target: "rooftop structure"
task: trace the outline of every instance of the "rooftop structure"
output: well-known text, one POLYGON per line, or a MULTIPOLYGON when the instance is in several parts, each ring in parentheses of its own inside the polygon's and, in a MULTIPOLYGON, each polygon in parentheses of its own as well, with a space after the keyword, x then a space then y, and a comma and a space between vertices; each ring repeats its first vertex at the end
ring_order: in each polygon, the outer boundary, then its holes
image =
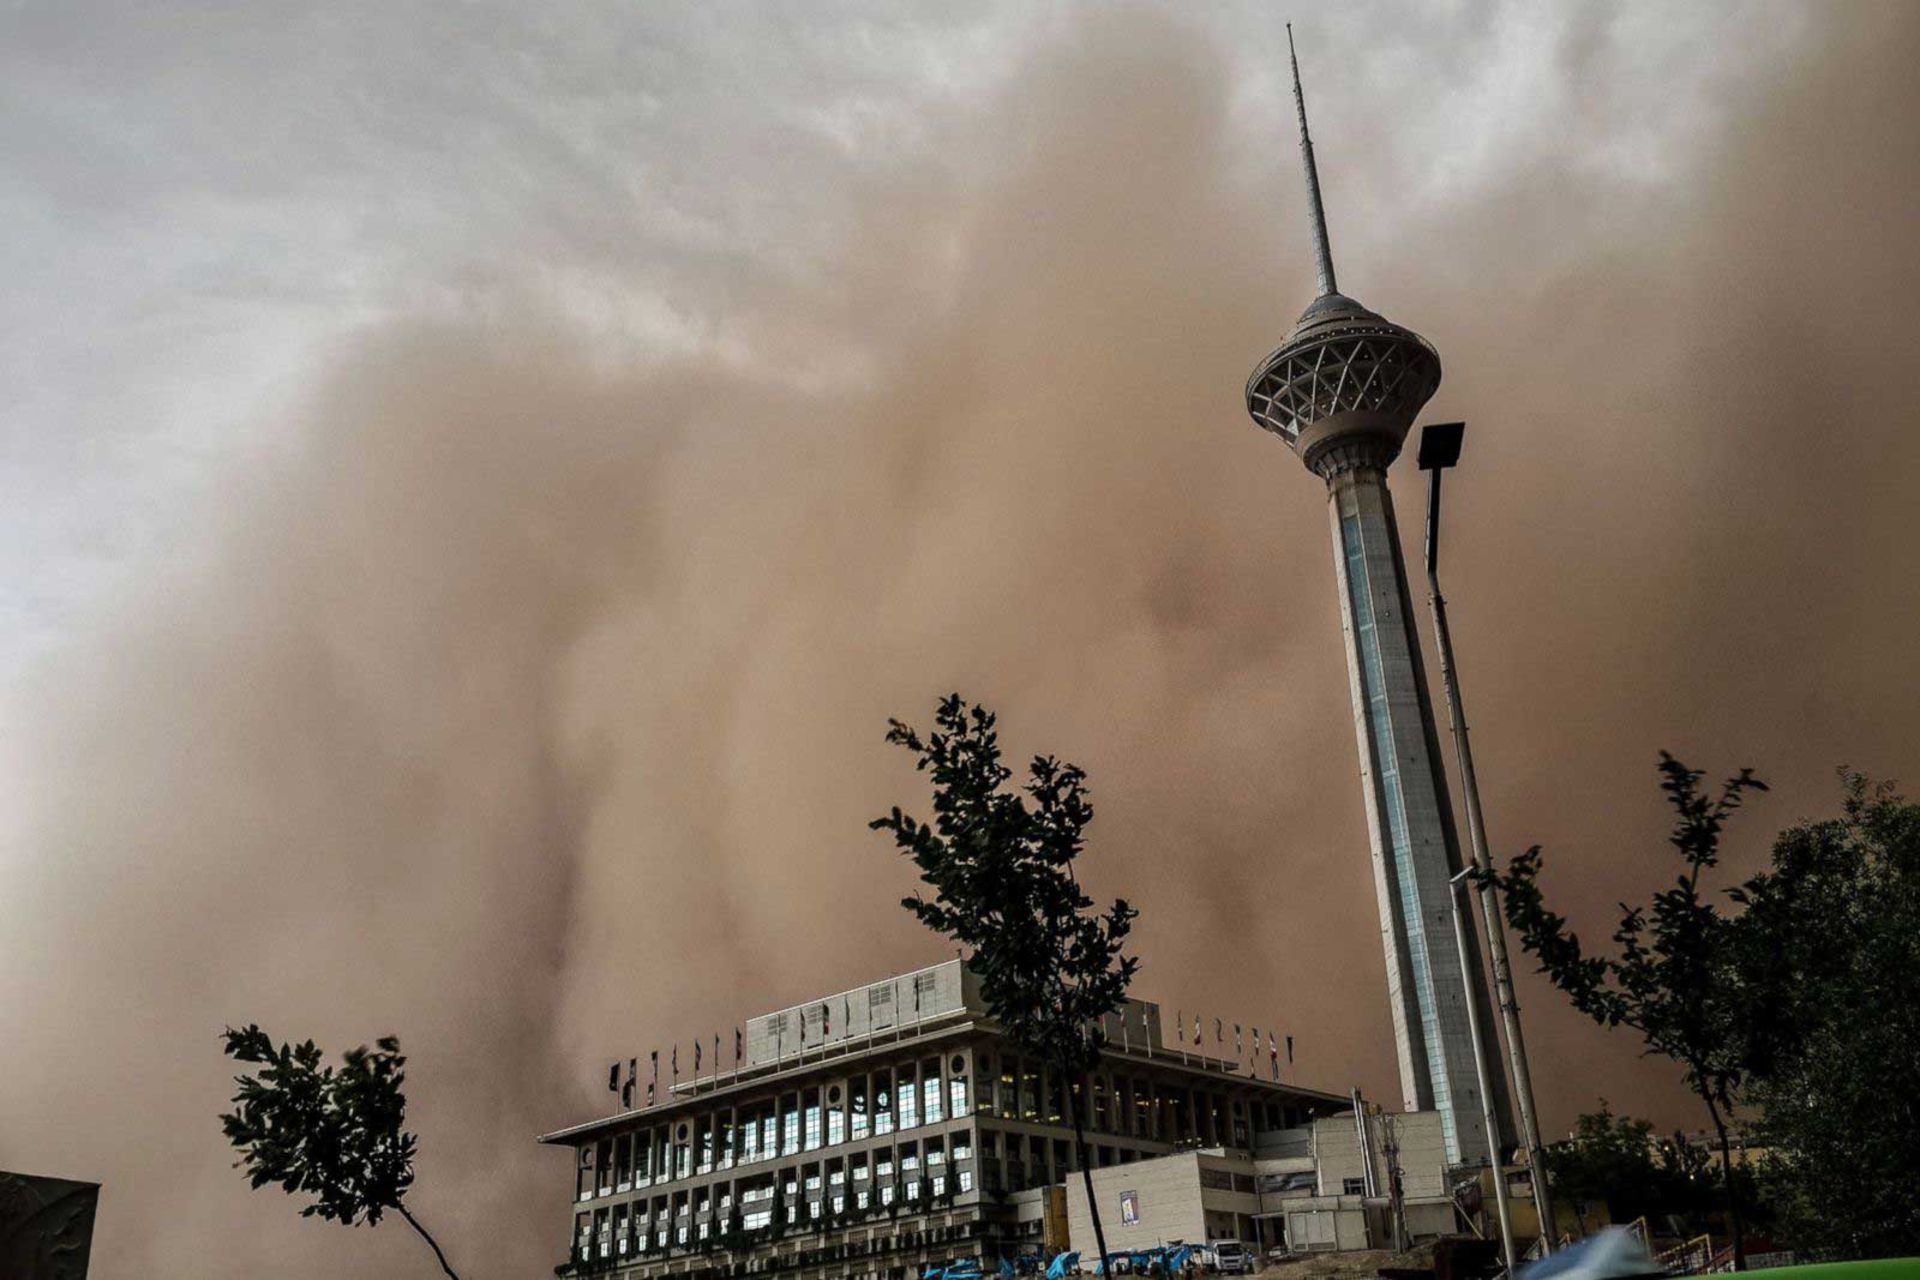
MULTIPOLYGON (((977 982, 958 960, 751 1019, 737 1068, 677 1083, 656 1106, 630 1109, 545 1134, 539 1141, 573 1150, 571 1250, 556 1272, 564 1277, 606 1274, 638 1280, 664 1276, 918 1277, 925 1265, 961 1256, 1010 1257, 1065 1246, 1063 1182, 1076 1168, 1068 1106, 1079 1094, 1046 1066, 1010 1049, 980 1000, 977 982)), ((1187 1149, 1251 1155, 1262 1133, 1297 1127, 1350 1106, 1342 1096, 1252 1076, 1243 1063, 1165 1044, 1157 1005, 1133 1000, 1106 1027, 1111 1043, 1090 1084, 1088 1139, 1094 1168, 1114 1168, 1187 1149)))
MULTIPOLYGON (((1361 776, 1381 920, 1394 1032, 1406 1111, 1439 1110, 1450 1160, 1483 1160, 1487 1147, 1465 1000, 1471 988, 1490 1063, 1500 1060, 1479 969, 1479 947, 1469 939, 1468 971, 1464 974, 1453 940, 1454 899, 1449 882, 1462 863, 1387 477, 1416 416, 1438 387, 1442 372, 1437 352, 1424 339, 1339 293, 1296 58, 1293 75, 1320 290, 1282 344, 1256 367, 1245 392, 1254 423, 1280 437, 1326 485, 1361 776)), ((1503 1145, 1512 1131, 1504 1077, 1495 1072, 1493 1089, 1503 1145)))

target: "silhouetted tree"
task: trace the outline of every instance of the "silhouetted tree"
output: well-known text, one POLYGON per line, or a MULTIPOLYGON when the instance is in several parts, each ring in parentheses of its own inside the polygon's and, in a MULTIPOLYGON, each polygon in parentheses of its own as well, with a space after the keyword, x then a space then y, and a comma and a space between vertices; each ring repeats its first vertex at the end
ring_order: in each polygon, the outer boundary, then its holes
POLYGON ((1661 787, 1676 815, 1669 839, 1684 863, 1674 886, 1656 894, 1648 907, 1625 907, 1613 937, 1617 955, 1589 955, 1564 918, 1548 909, 1537 881, 1542 862, 1539 845, 1512 860, 1507 872, 1497 877, 1509 923, 1547 976, 1578 1010, 1606 1027, 1627 1026, 1639 1032, 1649 1050, 1681 1064, 1687 1084, 1705 1104, 1717 1135, 1736 1270, 1745 1268, 1744 1231, 1730 1154, 1727 1124, 1752 1042, 1752 995, 1728 980, 1737 943, 1730 919, 1705 898, 1700 875, 1717 864, 1723 827, 1748 792, 1767 788, 1746 769, 1724 783, 1717 797, 1706 796, 1699 787, 1703 775, 1661 752, 1661 787))
MULTIPOLYGON (((1614 1114, 1603 1099, 1599 1111, 1579 1115, 1573 1135, 1546 1148, 1546 1164, 1557 1193, 1572 1205, 1584 1231, 1590 1229, 1587 1212, 1603 1206, 1613 1222, 1626 1222, 1642 1216, 1679 1215, 1693 1223, 1725 1198, 1712 1155, 1678 1135, 1656 1140, 1651 1122, 1614 1114)), ((1751 1184, 1742 1179, 1743 1193, 1751 1184)))
POLYGON ((898 850, 911 857, 934 896, 905 898, 902 904, 922 922, 965 948, 985 1005, 1016 1049, 1049 1063, 1062 1079, 1072 1082, 1079 1105, 1069 1105, 1077 1155, 1103 1269, 1109 1258, 1091 1174, 1083 1111, 1090 1103, 1089 1077, 1106 1043, 1100 1020, 1121 1008, 1139 961, 1122 953, 1137 911, 1118 899, 1103 914, 1079 887, 1073 870, 1093 815, 1083 770, 1049 756, 1035 756, 1018 791, 1008 786, 1013 772, 1003 764, 994 714, 953 694, 939 702, 935 730, 924 737, 901 721, 891 720, 887 740, 910 751, 932 781, 933 822, 921 823, 897 807, 870 826, 892 832, 898 850))
POLYGON ((220 1116, 226 1137, 243 1156, 235 1167, 244 1169, 254 1189, 276 1182, 289 1194, 310 1194, 314 1201, 299 1212, 352 1225, 377 1225, 388 1210, 396 1212, 428 1243, 449 1280, 458 1280, 439 1245, 403 1204, 412 1182, 417 1138, 405 1130, 404 1058, 394 1037, 381 1038, 373 1051, 363 1046, 346 1052, 341 1068, 322 1067, 322 1054, 313 1041, 275 1046, 267 1034, 252 1024, 241 1030, 225 1030, 225 1053, 236 1061, 262 1068, 256 1074, 236 1076, 235 1112, 220 1116))
POLYGON ((1735 985, 1755 999, 1746 1099, 1763 1115, 1755 1136, 1767 1155, 1760 1165, 1760 1181, 1788 1239, 1799 1247, 1848 1257, 1920 1254, 1920 1109, 1914 1105, 1914 1080, 1920 1076, 1920 1001, 1914 998, 1915 975, 1920 974, 1920 807, 1855 772, 1843 771, 1844 804, 1841 818, 1799 823, 1775 839, 1771 869, 1749 881, 1738 894, 1748 908, 1735 927, 1735 985))

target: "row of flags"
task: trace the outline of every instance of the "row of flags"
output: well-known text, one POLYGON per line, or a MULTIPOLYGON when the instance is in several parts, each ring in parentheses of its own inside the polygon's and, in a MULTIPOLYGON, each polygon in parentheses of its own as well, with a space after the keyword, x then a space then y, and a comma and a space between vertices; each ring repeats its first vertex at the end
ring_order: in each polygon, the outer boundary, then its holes
MULTIPOLYGON (((638 1086, 638 1058, 629 1058, 625 1064, 625 1078, 623 1082, 620 1061, 615 1061, 609 1067, 608 1090, 619 1094, 622 1110, 634 1109, 638 1086)), ((650 1077, 646 1086, 646 1105, 651 1108, 657 1101, 660 1072, 660 1054, 657 1049, 649 1053, 650 1077)), ((736 1026, 733 1033, 733 1067, 737 1073, 744 1054, 744 1040, 742 1030, 736 1026)), ((669 1052, 670 1088, 678 1082, 680 1067, 677 1043, 669 1052)), ((693 1047, 693 1074, 697 1078, 703 1067, 703 1044, 697 1040, 693 1047)), ((716 1033, 712 1040, 712 1059, 714 1071, 718 1072, 721 1056, 721 1036, 716 1033)))
MULTIPOLYGON (((1257 1074, 1256 1066, 1262 1050, 1262 1031, 1256 1026, 1234 1023, 1232 1027, 1235 1062, 1248 1065, 1250 1073, 1257 1074)), ((1271 1078, 1277 1082, 1281 1077, 1281 1059, 1283 1051, 1286 1065, 1294 1063, 1294 1037, 1290 1034, 1282 1035, 1271 1028, 1265 1036, 1265 1050, 1271 1078)), ((1197 1054, 1204 1052, 1204 1025, 1201 1016, 1196 1014, 1193 1021, 1191 1039, 1192 1051, 1197 1054)), ((1182 1011, 1177 1011, 1175 1019, 1176 1043, 1184 1058, 1187 1052, 1186 1022, 1182 1011)), ((1224 1056, 1226 1041, 1224 1019, 1216 1017, 1213 1021, 1214 1047, 1224 1056)))
MULTIPOLYGON (((621 1110, 633 1110, 638 1094, 638 1059, 632 1057, 626 1061, 626 1074, 623 1082, 620 1061, 615 1061, 609 1068, 608 1089, 619 1095, 621 1110)), ((797 1049, 805 1045, 805 1025, 808 1015, 818 1010, 822 1039, 831 1038, 834 1026, 830 1000, 800 1008, 802 1026, 797 1049)), ((646 1106, 653 1107, 657 1102, 660 1069, 659 1050, 653 1050, 649 1056, 651 1072, 646 1088, 646 1106)), ((775 1062, 780 1061, 784 1055, 786 1023, 784 1013, 775 1016, 775 1062)), ((738 1073, 745 1055, 743 1031, 737 1026, 733 1030, 733 1050, 732 1071, 738 1073)), ((852 1025, 851 992, 842 995, 842 1028, 849 1031, 852 1025)), ((693 1046, 693 1077, 698 1078, 703 1069, 703 1043, 697 1040, 693 1046)), ((677 1043, 670 1051, 670 1088, 679 1082, 679 1059, 677 1043)), ((721 1069, 721 1037, 716 1033, 712 1039, 712 1070, 717 1074, 721 1069)), ((917 1022, 922 1016, 922 994, 919 982, 911 982, 913 990, 913 1016, 917 1022)))
MULTIPOLYGON (((1262 1032, 1256 1025, 1233 1023, 1234 1060, 1256 1074, 1262 1046, 1262 1032)), ((621 1110, 633 1110, 638 1096, 638 1058, 627 1059, 624 1081, 619 1060, 609 1065, 608 1090, 619 1095, 621 1110)), ((1280 1081, 1282 1052, 1289 1067, 1294 1061, 1294 1037, 1270 1029, 1265 1036, 1265 1051, 1271 1079, 1280 1081)), ((1195 1055, 1204 1053, 1204 1024, 1200 1014, 1194 1017, 1190 1042, 1183 1010, 1175 1013, 1176 1044, 1184 1061, 1190 1044, 1195 1055)), ((649 1053, 650 1077, 646 1085, 646 1107, 657 1104, 661 1054, 655 1049, 649 1053)), ((1122 1052, 1131 1052, 1131 1006, 1123 1007, 1119 1014, 1122 1052)), ((744 1036, 740 1027, 733 1028, 733 1072, 738 1073, 744 1056, 744 1036)), ((1224 1018, 1213 1018, 1214 1048, 1224 1057, 1226 1043, 1224 1018)), ((818 1005, 823 1039, 832 1035, 831 1003, 824 1001, 818 1005)), ((680 1070, 678 1044, 670 1048, 670 1088, 677 1084, 680 1070)), ((712 1071, 717 1074, 721 1071, 721 1036, 716 1033, 712 1039, 712 1071)), ((697 1079, 703 1069, 703 1042, 693 1044, 693 1075, 697 1079)), ((785 1027, 784 1016, 776 1024, 776 1062, 782 1057, 785 1027)), ((852 1027, 850 996, 843 996, 843 1029, 852 1027)), ((915 1017, 920 1014, 920 992, 916 983, 914 994, 915 1017)), ((804 1020, 811 1007, 802 1010, 804 1044, 804 1020)))

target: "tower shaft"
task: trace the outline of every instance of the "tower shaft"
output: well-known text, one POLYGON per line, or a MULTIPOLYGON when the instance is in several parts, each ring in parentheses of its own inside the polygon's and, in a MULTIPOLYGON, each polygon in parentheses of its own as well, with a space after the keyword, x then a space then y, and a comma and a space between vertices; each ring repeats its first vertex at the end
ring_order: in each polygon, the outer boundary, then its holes
MULTIPOLYGON (((1463 973, 1453 927, 1456 900, 1449 879, 1463 865, 1418 641, 1396 521, 1380 449, 1353 445, 1330 450, 1315 469, 1325 478, 1362 782, 1386 962, 1391 1014, 1405 1106, 1441 1111, 1449 1160, 1478 1159, 1488 1148, 1465 993, 1472 991, 1488 1062, 1501 1061, 1477 951, 1469 930, 1471 983, 1463 973)), ((1505 1079, 1497 1071, 1491 1076, 1501 1147, 1507 1145, 1512 1125, 1505 1079)))

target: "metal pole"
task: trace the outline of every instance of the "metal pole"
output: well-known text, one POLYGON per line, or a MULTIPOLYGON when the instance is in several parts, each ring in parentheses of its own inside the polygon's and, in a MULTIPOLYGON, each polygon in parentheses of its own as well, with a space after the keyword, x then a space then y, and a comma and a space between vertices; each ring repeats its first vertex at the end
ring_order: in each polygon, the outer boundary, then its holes
MULTIPOLYGON (((1481 1098, 1483 1117, 1505 1262, 1509 1277, 1515 1272, 1517 1265, 1504 1171, 1501 1158, 1499 1133, 1486 1056, 1482 1047, 1475 992, 1468 990, 1466 1004, 1469 1033, 1473 1039, 1475 1064, 1481 1098)), ((1463 973, 1472 983, 1467 927, 1464 917, 1470 908, 1466 899, 1459 891, 1463 879, 1470 871, 1464 870, 1452 878, 1456 941, 1463 973)))
POLYGON ((1370 1198, 1377 1195, 1377 1181, 1375 1175, 1369 1126, 1366 1121, 1363 1098, 1358 1088, 1353 1088, 1350 1095, 1353 1106, 1357 1138, 1362 1165, 1364 1195, 1370 1198))
POLYGON ((1543 1254, 1552 1254, 1554 1218, 1528 1060, 1511 973, 1498 894, 1491 877, 1492 868, 1466 719, 1455 669, 1445 602, 1439 586, 1437 566, 1441 469, 1431 470, 1426 558, 1437 651, 1463 787, 1472 862, 1478 874, 1481 909, 1497 1003, 1506 1038, 1510 1070, 1531 1179, 1543 1254))

